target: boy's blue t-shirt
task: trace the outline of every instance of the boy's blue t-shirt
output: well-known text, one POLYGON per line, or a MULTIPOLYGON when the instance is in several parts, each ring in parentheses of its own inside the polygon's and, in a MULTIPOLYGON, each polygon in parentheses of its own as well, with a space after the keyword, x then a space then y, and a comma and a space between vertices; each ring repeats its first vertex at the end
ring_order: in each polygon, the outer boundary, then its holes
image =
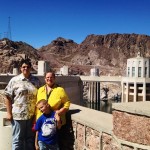
POLYGON ((42 141, 47 144, 56 144, 57 142, 57 136, 56 121, 54 117, 55 113, 56 112, 52 112, 49 114, 42 114, 38 119, 36 123, 35 130, 38 131, 38 141, 42 141))

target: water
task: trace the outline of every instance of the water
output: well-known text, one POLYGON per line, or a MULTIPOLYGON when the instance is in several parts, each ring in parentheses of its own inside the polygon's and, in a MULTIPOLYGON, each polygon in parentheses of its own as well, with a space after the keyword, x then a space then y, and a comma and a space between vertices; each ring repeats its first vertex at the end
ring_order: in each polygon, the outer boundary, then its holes
POLYGON ((91 102, 87 100, 83 100, 83 106, 89 108, 100 111, 112 114, 112 103, 117 103, 121 101, 117 99, 118 100, 114 99, 108 99, 106 100, 100 100, 99 104, 97 103, 91 102))

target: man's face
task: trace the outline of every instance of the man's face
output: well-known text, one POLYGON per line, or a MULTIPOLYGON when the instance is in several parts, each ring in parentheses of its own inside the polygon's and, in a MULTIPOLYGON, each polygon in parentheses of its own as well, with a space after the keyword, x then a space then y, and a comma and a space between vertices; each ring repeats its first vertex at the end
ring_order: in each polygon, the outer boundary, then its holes
POLYGON ((55 82, 55 78, 53 74, 51 73, 47 73, 45 77, 45 80, 46 84, 50 86, 51 88, 53 86, 55 82))
POLYGON ((24 63, 24 65, 23 63, 20 69, 24 76, 27 77, 31 74, 30 73, 31 67, 24 63))

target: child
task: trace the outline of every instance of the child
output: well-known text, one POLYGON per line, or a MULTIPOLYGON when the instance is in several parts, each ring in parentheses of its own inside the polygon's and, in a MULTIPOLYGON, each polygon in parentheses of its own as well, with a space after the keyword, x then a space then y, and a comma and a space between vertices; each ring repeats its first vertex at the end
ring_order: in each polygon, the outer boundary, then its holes
POLYGON ((35 126, 36 133, 35 142, 35 146, 36 150, 59 150, 58 144, 57 141, 57 129, 60 129, 61 127, 61 123, 60 116, 58 116, 58 114, 51 110, 50 105, 46 102, 48 101, 43 99, 39 101, 38 101, 37 105, 36 105, 39 110, 43 113, 38 119, 35 126))

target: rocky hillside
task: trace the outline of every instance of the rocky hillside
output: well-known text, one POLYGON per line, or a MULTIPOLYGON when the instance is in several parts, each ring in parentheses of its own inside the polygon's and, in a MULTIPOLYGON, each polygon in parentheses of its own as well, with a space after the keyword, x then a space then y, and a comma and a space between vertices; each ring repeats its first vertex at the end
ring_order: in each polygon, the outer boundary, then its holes
POLYGON ((36 70, 37 60, 45 60, 49 61, 50 67, 56 69, 56 70, 64 65, 68 65, 70 74, 82 74, 89 75, 91 68, 96 67, 100 69, 100 75, 125 75, 126 67, 126 60, 132 57, 136 57, 139 50, 144 57, 150 57, 150 36, 145 35, 133 34, 118 34, 96 35, 92 34, 87 36, 84 41, 80 44, 75 43, 72 39, 66 39, 59 37, 51 42, 50 44, 44 46, 37 50, 32 47, 26 43, 9 41, 8 39, 4 39, 0 40, 0 60, 1 62, 0 73, 12 72, 12 69, 14 65, 18 64, 18 60, 19 61, 26 56, 30 58, 33 64, 35 70, 36 70))
MULTIPOLYGON (((131 34, 118 34, 96 35, 92 35, 94 34, 87 36, 84 41, 80 44, 73 42, 73 40, 68 40, 61 38, 59 38, 53 41, 48 45, 41 48, 39 50, 41 54, 45 58, 50 61, 51 57, 53 57, 54 61, 61 62, 58 66, 68 65, 71 73, 88 74, 89 74, 90 68, 97 67, 100 69, 100 74, 103 75, 125 75, 126 65, 126 61, 127 59, 132 57, 136 57, 138 52, 140 51, 143 56, 146 57, 150 57, 150 36, 145 35, 131 34)), ((54 64, 53 67, 55 67, 54 64)))
MULTIPOLYGON (((14 42, 7 39, 4 39, 0 40, 0 63, 0 73, 12 73, 13 67, 18 67, 18 65, 21 59, 25 59, 23 58, 28 57, 31 61, 34 67, 35 66, 36 66, 38 60, 42 59, 40 55, 39 56, 38 51, 31 46, 26 43, 21 42, 14 42)), ((35 70, 34 68, 32 69, 35 70)))

